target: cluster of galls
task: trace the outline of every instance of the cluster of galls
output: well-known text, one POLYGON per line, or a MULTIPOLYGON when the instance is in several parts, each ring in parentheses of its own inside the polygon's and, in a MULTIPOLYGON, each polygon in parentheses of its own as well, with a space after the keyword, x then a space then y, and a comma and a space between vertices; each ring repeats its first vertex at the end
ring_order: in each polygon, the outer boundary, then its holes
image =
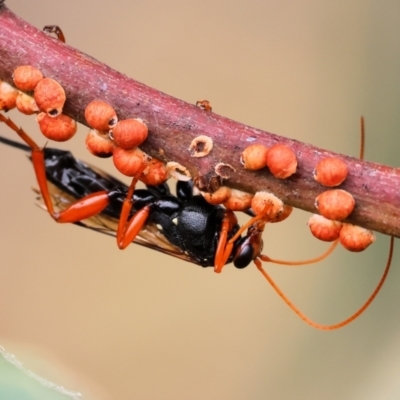
POLYGON ((140 180, 148 185, 158 185, 166 181, 169 177, 169 171, 162 161, 152 158, 138 148, 146 139, 148 135, 148 127, 140 118, 131 118, 123 120, 119 120, 115 111, 111 105, 101 100, 94 100, 88 104, 85 110, 85 118, 88 124, 92 128, 86 138, 86 145, 89 151, 94 155, 100 157, 113 157, 113 161, 116 168, 123 174, 130 177, 140 174, 140 180))
MULTIPOLYGON (((148 185, 158 185, 166 181, 170 175, 178 174, 182 179, 182 173, 188 175, 186 169, 179 165, 166 165, 161 161, 151 157, 138 148, 148 137, 148 128, 140 118, 132 118, 119 121, 116 112, 110 104, 100 100, 94 100, 85 108, 85 118, 91 129, 86 138, 86 146, 93 155, 100 157, 113 157, 114 166, 123 174, 130 177, 140 175, 140 180, 148 185)), ((41 71, 31 66, 21 66, 14 71, 13 78, 16 89, 7 83, 0 80, 0 110, 8 111, 16 107, 21 112, 28 115, 36 114, 40 129, 44 136, 55 141, 67 141, 77 132, 77 122, 62 113, 66 97, 63 87, 52 78, 44 78, 41 71)), ((343 189, 330 189, 320 194, 315 201, 315 205, 321 215, 313 215, 307 223, 313 235, 322 241, 334 241, 338 239, 345 248, 351 251, 361 251, 368 247, 375 239, 372 232, 363 228, 340 222, 349 216, 354 209, 355 203, 353 196, 343 189)), ((206 200, 213 205, 221 204, 233 211, 245 211, 251 208, 257 214, 263 214, 265 219, 271 222, 278 222, 288 217, 292 211, 292 207, 284 204, 275 196, 266 192, 252 194, 222 186, 213 193, 202 193, 206 200)), ((297 168, 297 158, 292 149, 282 144, 277 144, 269 148, 261 144, 254 144, 247 147, 241 155, 241 162, 247 170, 257 170, 267 167, 277 179, 286 179, 295 173, 297 168)), ((320 160, 314 171, 314 177, 322 186, 335 187, 343 183, 348 174, 347 165, 339 158, 330 157, 320 160)), ((204 157, 211 151, 212 142, 210 138, 201 136, 193 140, 190 149, 195 157, 204 157)))
POLYGON ((269 148, 261 144, 254 144, 247 147, 242 153, 241 158, 241 162, 244 166, 245 169, 254 170, 258 170, 267 167, 274 176, 279 179, 286 179, 295 173, 297 168, 297 159, 295 153, 288 146, 281 144, 276 144, 269 148))
POLYGON ((74 120, 62 113, 66 97, 65 92, 61 85, 56 81, 50 78, 44 78, 41 71, 31 66, 21 66, 14 71, 13 78, 14 83, 17 89, 5 82, 0 82, 0 110, 7 111, 16 108, 22 113, 28 115, 37 114, 37 121, 43 135, 49 139, 57 141, 65 141, 70 139, 77 131, 77 124, 74 120))
MULTIPOLYGON (((90 152, 99 157, 112 157, 116 168, 122 173, 131 177, 140 174, 140 180, 149 185, 157 185, 166 181, 169 176, 169 171, 163 162, 149 156, 138 148, 146 139, 148 134, 148 128, 142 120, 133 118, 119 121, 115 111, 111 105, 100 100, 94 100, 85 108, 85 117, 91 129, 86 138, 86 145, 90 152)), ((40 70, 31 66, 22 66, 15 69, 13 79, 16 88, 0 80, 0 110, 8 111, 14 108, 27 115, 38 114, 36 118, 42 133, 48 139, 61 142, 69 140, 77 132, 77 125, 76 121, 62 113, 66 98, 65 90, 58 82, 51 78, 44 78, 40 70)))
MULTIPOLYGON (((352 195, 347 191, 340 189, 330 189, 320 194, 315 201, 315 205, 321 215, 313 215, 308 222, 309 227, 313 235, 319 239, 325 241, 333 241, 339 239, 340 243, 348 250, 355 252, 359 252, 364 250, 375 241, 375 237, 372 231, 350 224, 340 222, 347 218, 353 212, 355 205, 355 201, 352 195)), ((317 165, 314 171, 314 179, 322 185, 329 187, 335 187, 344 182, 348 174, 348 168, 344 161, 335 157, 330 157, 321 160, 317 165)))
MULTIPOLYGON (((364 250, 376 239, 372 231, 354 225, 341 222, 351 214, 355 206, 355 200, 349 192, 341 189, 330 189, 320 194, 315 201, 315 205, 321 215, 316 214, 311 217, 308 223, 310 230, 315 237, 321 240, 330 242, 338 239, 347 250, 358 252, 364 250)), ((296 155, 287 145, 277 144, 269 148, 261 144, 254 144, 247 147, 241 155, 241 162, 247 170, 257 170, 267 167, 274 176, 279 179, 286 179, 296 172, 297 164, 296 155)), ((314 171, 314 179, 322 185, 328 187, 336 187, 343 183, 347 176, 348 170, 346 163, 338 158, 331 157, 320 160, 314 171)), ((212 202, 213 197, 223 196, 228 188, 222 188, 209 196, 212 202)), ((281 215, 287 215, 285 210, 281 215)))
MULTIPOLYGON (((222 205, 226 208, 232 211, 245 211, 252 209, 256 215, 263 216, 264 221, 273 222, 280 222, 287 218, 292 212, 292 207, 283 203, 280 199, 270 193, 262 191, 254 194, 230 188, 225 186, 222 186, 212 193, 202 192, 202 194, 208 203, 215 205, 222 205)), ((273 146, 269 149, 260 144, 255 144, 247 147, 243 152, 241 156, 241 162, 246 169, 255 170, 263 168, 267 166, 270 170, 277 178, 284 179, 295 173, 297 166, 297 160, 293 151, 286 146, 280 145, 273 146)))

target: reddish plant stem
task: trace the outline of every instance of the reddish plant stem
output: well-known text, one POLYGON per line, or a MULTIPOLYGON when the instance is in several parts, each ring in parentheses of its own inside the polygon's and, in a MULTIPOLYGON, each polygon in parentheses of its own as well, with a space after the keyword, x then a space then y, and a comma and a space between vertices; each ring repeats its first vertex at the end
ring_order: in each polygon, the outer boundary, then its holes
POLYGON ((343 159, 349 167, 349 176, 341 188, 351 192, 356 201, 356 208, 347 221, 383 233, 400 237, 400 169, 393 168, 360 160, 317 148, 313 146, 246 126, 172 97, 133 80, 75 49, 48 36, 19 18, 4 6, 0 0, 0 79, 12 83, 12 70, 21 65, 32 65, 40 69, 45 76, 54 78, 66 89, 67 101, 64 112, 85 125, 83 113, 86 105, 93 99, 102 99, 113 105, 121 119, 140 116, 149 126, 149 137, 141 148, 151 155, 166 161, 175 161, 185 166, 202 186, 212 188, 216 180, 215 165, 222 162, 231 166, 229 179, 224 180, 224 185, 250 192, 265 190, 272 192, 288 204, 307 211, 315 212, 314 199, 325 189, 313 180, 312 173, 318 161, 323 157, 334 156, 343 159), (298 159, 297 174, 285 180, 275 179, 266 169, 255 172, 245 170, 240 163, 240 154, 246 146, 256 142, 269 147, 277 143, 285 144, 294 150, 298 159), (208 156, 194 159, 188 149, 193 139, 201 134, 212 138, 214 147, 208 156))

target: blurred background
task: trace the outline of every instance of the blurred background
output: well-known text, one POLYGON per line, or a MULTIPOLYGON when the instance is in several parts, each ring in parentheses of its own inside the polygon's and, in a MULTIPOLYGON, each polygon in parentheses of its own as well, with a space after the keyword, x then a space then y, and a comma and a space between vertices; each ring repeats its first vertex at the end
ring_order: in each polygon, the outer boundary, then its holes
MULTIPOLYGON (((34 204, 35 175, 24 154, 1 145, 0 252, 0 344, 34 372, 66 388, 83 394, 83 399, 299 399, 400 399, 400 334, 399 301, 399 249, 395 249, 392 272, 375 302, 357 321, 339 331, 321 332, 307 326, 287 308, 253 266, 241 271, 227 266, 221 275, 134 245, 121 253, 112 238, 73 226, 57 225, 34 204)), ((338 2, 302 1, 122 1, 105 2, 93 1, 7 0, 8 7, 22 18, 40 29, 47 24, 61 25, 68 43, 135 79, 192 104, 203 98, 210 100, 214 112, 252 126, 355 157, 359 150, 359 117, 365 115, 367 139, 365 159, 398 167, 398 136, 400 128, 400 3, 386 0, 338 2)), ((308 316, 322 323, 335 323, 357 310, 377 284, 386 262, 389 238, 377 234, 377 242, 362 254, 351 254, 341 249, 320 264, 296 269, 270 265, 266 267, 288 295, 308 316)), ((274 258, 303 259, 320 254, 327 246, 310 237, 306 224, 309 214, 296 210, 288 221, 267 227, 264 237, 264 252, 274 258)), ((0 399, 37 399, 63 399, 68 398, 40 386, 0 358, 0 399)), ((76 156, 114 173, 111 161, 94 159, 85 149, 84 140, 87 128, 82 126, 74 139, 60 147, 72 150, 76 156)), ((12 114, 40 143, 44 144, 33 118, 12 114)), ((0 135, 15 137, 5 126, 0 126, 0 135)))

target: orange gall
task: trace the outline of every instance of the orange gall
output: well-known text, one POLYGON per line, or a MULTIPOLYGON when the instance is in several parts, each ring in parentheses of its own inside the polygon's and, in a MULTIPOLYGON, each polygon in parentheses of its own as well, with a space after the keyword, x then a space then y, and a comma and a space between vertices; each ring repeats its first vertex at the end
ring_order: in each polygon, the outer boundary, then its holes
POLYGON ((266 163, 269 169, 274 176, 279 179, 285 179, 289 177, 295 173, 297 168, 297 159, 295 154, 292 149, 285 145, 281 144, 278 144, 273 146, 268 150, 266 158, 266 163))
POLYGON ((161 161, 154 158, 149 161, 148 166, 144 173, 140 176, 140 180, 147 185, 156 186, 161 184, 167 181, 169 177, 168 169, 162 161, 161 161))
POLYGON ((60 114, 56 117, 52 117, 47 114, 43 112, 37 115, 37 121, 41 131, 43 135, 49 139, 54 141, 63 142, 68 140, 74 136, 77 130, 77 125, 76 121, 69 117, 64 114, 60 114))
POLYGON ((375 236, 372 231, 366 229, 361 227, 350 224, 343 224, 342 231, 341 229, 339 240, 343 247, 350 251, 355 252, 360 252, 364 250, 371 244, 375 241, 375 236))
POLYGON ((66 96, 65 92, 63 88, 58 82, 51 78, 45 78, 38 82, 34 90, 34 98, 36 103, 41 111, 46 113, 53 117, 59 115, 62 111, 64 104, 66 100, 66 96))
POLYGON ((93 100, 86 106, 84 115, 87 122, 90 127, 99 131, 106 132, 115 127, 118 121, 116 113, 112 106, 106 102, 99 100, 93 100))
POLYGON ((251 206, 251 202, 254 195, 251 193, 246 192, 235 189, 231 189, 230 191, 230 195, 229 197, 223 204, 226 208, 232 211, 243 211, 247 210, 252 207, 251 206))
POLYGON ((242 152, 240 160, 243 165, 245 169, 252 170, 258 170, 264 168, 266 165, 266 160, 268 149, 267 147, 261 144, 253 144, 247 147, 246 147, 244 151, 242 152))
POLYGON ((328 219, 335 220, 342 220, 346 218, 350 215, 353 210, 355 205, 355 201, 352 195, 348 192, 344 190, 338 189, 331 189, 333 190, 328 190, 322 193, 316 198, 315 205, 319 211, 321 215, 328 219))
POLYGON ((201 193, 207 202, 213 205, 217 205, 222 204, 228 200, 231 194, 231 189, 228 187, 224 186, 220 186, 217 190, 212 193, 206 192, 201 192, 201 193))
POLYGON ((20 91, 16 99, 16 106, 18 110, 22 113, 26 115, 31 115, 36 113, 40 111, 33 97, 30 96, 20 91))
POLYGON ((138 119, 124 119, 126 120, 119 121, 112 130, 112 136, 116 145, 122 148, 127 149, 131 149, 140 146, 146 139, 148 135, 148 129, 146 124, 142 121, 138 119))
POLYGON ((90 129, 87 135, 85 140, 86 146, 90 153, 98 157, 103 158, 107 158, 112 156, 114 148, 114 142, 109 138, 108 134, 103 133, 93 129, 90 129))
POLYGON ((43 75, 40 70, 29 65, 17 67, 14 71, 13 75, 13 79, 15 86, 19 89, 23 91, 30 91, 34 90, 39 81, 43 80, 43 75))
POLYGON ((113 162, 118 171, 127 176, 132 177, 136 175, 149 161, 149 156, 141 150, 137 148, 127 150, 119 147, 115 147, 113 153, 113 162))
POLYGON ((19 93, 19 91, 12 86, 6 82, 0 80, 0 110, 8 111, 16 107, 16 100, 19 93))
POLYGON ((346 178, 348 174, 348 169, 346 163, 340 159, 335 157, 328 157, 330 158, 325 158, 319 161, 314 171, 314 179, 321 184, 328 187, 332 187, 340 185, 346 178))
POLYGON ((317 214, 313 214, 308 221, 308 225, 311 232, 313 236, 322 241, 331 242, 338 239, 340 232, 342 228, 342 223, 338 221, 334 221, 326 218, 321 215, 317 214))
POLYGON ((264 191, 258 191, 254 196, 251 203, 251 207, 257 216, 261 214, 265 216, 266 220, 270 220, 276 218, 282 213, 284 204, 280 199, 271 193, 264 191))
POLYGON ((293 210, 293 207, 286 204, 285 205, 284 203, 282 212, 280 213, 275 217, 269 220, 268 222, 274 223, 281 222, 288 218, 291 214, 293 210))

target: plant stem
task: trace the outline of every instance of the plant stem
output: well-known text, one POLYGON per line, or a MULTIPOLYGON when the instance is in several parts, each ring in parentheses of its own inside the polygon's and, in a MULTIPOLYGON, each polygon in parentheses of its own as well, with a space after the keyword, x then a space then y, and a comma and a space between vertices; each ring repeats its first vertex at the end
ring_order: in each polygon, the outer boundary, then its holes
POLYGON ((341 188, 350 192, 356 200, 356 208, 347 221, 385 234, 400 237, 400 169, 377 164, 338 154, 250 127, 174 98, 127 77, 85 54, 47 35, 16 16, 0 1, 0 79, 12 83, 12 73, 15 68, 22 65, 32 65, 40 69, 44 76, 56 79, 66 90, 67 102, 63 112, 85 125, 84 108, 92 99, 101 99, 113 105, 120 119, 138 117, 144 120, 149 128, 149 137, 141 148, 151 155, 166 162, 175 161, 186 167, 191 173, 197 184, 205 190, 212 190, 215 183, 222 179, 215 173, 215 166, 221 162, 231 166, 228 179, 224 179, 223 184, 245 191, 254 193, 261 190, 272 192, 287 204, 311 212, 317 212, 314 203, 316 196, 326 190, 313 179, 313 171, 319 159, 332 156, 342 158, 349 167, 349 176, 341 188), (285 144, 294 150, 299 161, 296 174, 285 180, 276 179, 265 169, 256 172, 245 170, 240 162, 241 152, 251 143, 261 143, 268 147, 278 143, 285 144), (188 150, 193 139, 201 135, 209 136, 213 142, 213 150, 204 158, 194 158, 188 150))

